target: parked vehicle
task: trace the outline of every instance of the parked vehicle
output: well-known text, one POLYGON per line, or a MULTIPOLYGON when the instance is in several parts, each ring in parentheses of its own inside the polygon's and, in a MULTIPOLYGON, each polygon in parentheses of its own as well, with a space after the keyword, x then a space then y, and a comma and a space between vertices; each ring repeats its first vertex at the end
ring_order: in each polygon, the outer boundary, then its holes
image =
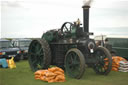
POLYGON ((11 42, 10 40, 2 39, 0 39, 0 58, 4 58, 9 59, 12 57, 14 57, 15 62, 16 61, 19 61, 21 56, 21 52, 19 48, 15 47, 12 47, 11 42))
POLYGON ((114 36, 108 35, 110 36, 103 35, 105 36, 96 36, 95 39, 97 41, 101 40, 101 41, 105 42, 106 38, 108 41, 108 42, 112 47, 111 46, 112 49, 115 53, 115 55, 120 56, 128 60, 128 36, 116 36, 118 35, 114 36))
POLYGON ((22 54, 21 59, 27 59, 28 49, 29 45, 32 40, 30 39, 13 39, 12 42, 13 47, 18 47, 20 50, 22 54))

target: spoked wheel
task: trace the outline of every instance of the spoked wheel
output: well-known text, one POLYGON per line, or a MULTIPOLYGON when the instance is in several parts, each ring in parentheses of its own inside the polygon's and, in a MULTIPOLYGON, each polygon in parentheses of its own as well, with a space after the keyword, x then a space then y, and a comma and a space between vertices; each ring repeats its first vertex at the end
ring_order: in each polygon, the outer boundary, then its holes
POLYGON ((51 53, 49 45, 45 39, 36 39, 32 41, 29 47, 28 54, 28 59, 30 66, 33 72, 34 71, 41 69, 45 69, 48 68, 49 64, 50 66, 51 60, 51 53))
POLYGON ((65 57, 65 65, 66 73, 70 76, 74 78, 79 79, 83 76, 85 69, 85 60, 83 54, 80 52, 81 51, 75 48, 71 48, 73 49, 70 49, 67 53, 65 57))
POLYGON ((68 33, 71 33, 71 31, 73 24, 70 22, 66 22, 62 25, 61 30, 62 34, 65 35, 68 33))
POLYGON ((112 65, 112 58, 110 53, 106 48, 102 47, 98 47, 94 53, 94 55, 96 59, 96 63, 95 63, 93 68, 94 70, 97 74, 106 75, 111 71, 112 65))

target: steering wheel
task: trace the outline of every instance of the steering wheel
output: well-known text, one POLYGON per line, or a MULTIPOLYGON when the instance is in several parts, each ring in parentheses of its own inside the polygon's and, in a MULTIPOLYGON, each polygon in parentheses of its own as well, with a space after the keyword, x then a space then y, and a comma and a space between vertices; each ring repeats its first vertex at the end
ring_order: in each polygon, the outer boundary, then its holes
POLYGON ((67 35, 65 34, 71 33, 71 29, 73 25, 71 22, 66 22, 62 25, 61 30, 62 34, 67 35))

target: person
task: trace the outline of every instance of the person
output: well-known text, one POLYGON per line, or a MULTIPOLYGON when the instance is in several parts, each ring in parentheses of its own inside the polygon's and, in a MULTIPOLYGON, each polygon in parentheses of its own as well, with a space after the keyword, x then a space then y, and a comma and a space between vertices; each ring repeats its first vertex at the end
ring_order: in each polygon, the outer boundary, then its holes
POLYGON ((104 47, 107 48, 110 52, 112 50, 112 46, 113 45, 109 44, 107 37, 105 40, 104 47))
POLYGON ((104 47, 108 49, 113 57, 114 56, 116 55, 116 51, 112 50, 112 46, 109 42, 107 38, 105 40, 104 47))
POLYGON ((97 41, 96 44, 97 48, 99 46, 101 46, 101 41, 97 41))

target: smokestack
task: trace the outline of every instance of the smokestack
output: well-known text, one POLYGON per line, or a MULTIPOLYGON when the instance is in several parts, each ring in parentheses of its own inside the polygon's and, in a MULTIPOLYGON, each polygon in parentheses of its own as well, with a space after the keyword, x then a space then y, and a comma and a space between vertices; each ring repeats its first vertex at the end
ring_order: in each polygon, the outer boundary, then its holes
POLYGON ((83 10, 83 24, 84 32, 89 32, 89 11, 90 5, 92 1, 93 0, 84 0, 84 5, 82 6, 83 10))

